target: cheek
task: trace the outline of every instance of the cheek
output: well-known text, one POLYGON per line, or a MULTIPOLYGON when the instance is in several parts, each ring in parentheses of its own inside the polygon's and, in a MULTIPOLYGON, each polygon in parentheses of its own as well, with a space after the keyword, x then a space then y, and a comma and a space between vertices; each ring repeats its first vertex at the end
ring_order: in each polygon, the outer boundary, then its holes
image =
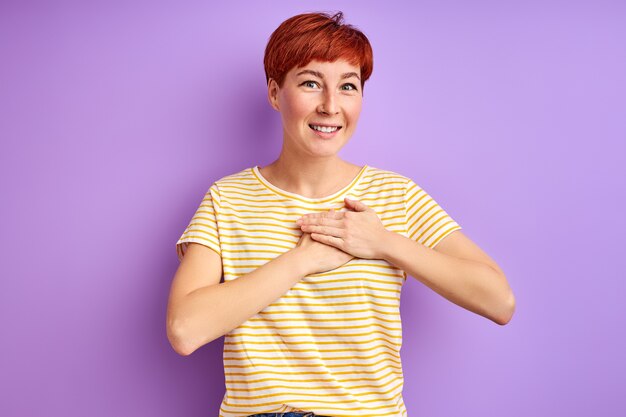
POLYGON ((287 119, 296 119, 301 118, 309 114, 309 106, 306 100, 300 96, 296 95, 285 95, 284 100, 284 104, 283 111, 287 119))
POLYGON ((349 108, 348 112, 349 116, 349 120, 353 126, 355 125, 358 120, 360 115, 361 109, 361 104, 359 103, 355 104, 349 108))

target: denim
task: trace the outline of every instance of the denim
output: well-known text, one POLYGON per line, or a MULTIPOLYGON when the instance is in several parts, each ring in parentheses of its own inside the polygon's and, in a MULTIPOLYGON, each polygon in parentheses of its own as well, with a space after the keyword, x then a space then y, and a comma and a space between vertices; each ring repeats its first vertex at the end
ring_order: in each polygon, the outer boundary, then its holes
POLYGON ((287 412, 285 413, 264 413, 256 414, 248 416, 249 417, 328 417, 326 416, 317 415, 312 412, 287 412))

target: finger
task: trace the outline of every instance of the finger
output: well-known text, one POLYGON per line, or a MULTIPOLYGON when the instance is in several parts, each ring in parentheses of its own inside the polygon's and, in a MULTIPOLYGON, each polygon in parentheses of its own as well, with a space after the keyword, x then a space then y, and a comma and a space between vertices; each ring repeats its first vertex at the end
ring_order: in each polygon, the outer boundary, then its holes
POLYGON ((341 220, 325 217, 320 217, 316 218, 305 219, 299 224, 300 226, 307 225, 324 226, 328 226, 336 228, 344 228, 344 222, 341 220))
POLYGON ((321 217, 321 213, 317 212, 313 212, 315 213, 308 213, 302 216, 302 219, 315 219, 321 217))
POLYGON ((314 218, 341 218, 341 212, 338 212, 335 208, 331 208, 328 210, 324 211, 307 215, 308 216, 310 216, 314 218))
POLYGON ((330 210, 321 212, 320 213, 310 214, 304 216, 302 217, 307 217, 315 219, 326 218, 335 219, 339 219, 343 217, 343 212, 339 212, 335 210, 337 209, 332 208, 330 210))
POLYGON ((345 236, 345 229, 329 226, 323 226, 307 224, 308 225, 302 225, 301 228, 303 232, 321 234, 341 238, 345 236))
POLYGON ((312 239, 317 241, 339 249, 343 250, 344 244, 343 240, 339 238, 316 233, 311 233, 311 237, 312 239))
POLYGON ((316 213, 306 213, 296 220, 296 224, 300 225, 303 224, 309 220, 315 218, 316 213))
POLYGON ((330 209, 329 213, 328 211, 326 217, 333 219, 342 219, 343 217, 343 212, 339 211, 338 211, 335 209, 330 209))
POLYGON ((301 216, 296 222, 298 224, 306 223, 307 220, 319 219, 321 218, 340 219, 344 218, 344 212, 335 211, 335 209, 330 209, 330 211, 326 211, 317 213, 308 213, 301 216))
POLYGON ((353 210, 358 212, 369 211, 374 210, 362 202, 358 200, 356 200, 345 198, 345 201, 350 205, 353 210))

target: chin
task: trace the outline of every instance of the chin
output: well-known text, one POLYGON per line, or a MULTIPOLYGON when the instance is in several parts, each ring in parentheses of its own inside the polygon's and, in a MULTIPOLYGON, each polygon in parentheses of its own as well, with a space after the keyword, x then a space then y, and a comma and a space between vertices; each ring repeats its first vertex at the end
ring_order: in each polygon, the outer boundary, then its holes
POLYGON ((315 156, 326 157, 335 156, 343 147, 343 145, 339 146, 336 146, 332 147, 328 146, 320 147, 316 147, 310 148, 310 153, 315 156))

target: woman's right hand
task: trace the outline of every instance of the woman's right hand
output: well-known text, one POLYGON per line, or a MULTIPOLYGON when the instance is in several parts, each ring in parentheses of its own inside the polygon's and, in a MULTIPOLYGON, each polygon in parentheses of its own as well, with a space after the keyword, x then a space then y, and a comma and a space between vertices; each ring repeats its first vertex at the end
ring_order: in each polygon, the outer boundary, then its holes
POLYGON ((303 232, 296 246, 296 248, 306 254, 306 258, 310 265, 308 274, 321 273, 340 267, 349 261, 354 258, 352 255, 332 246, 317 241, 312 238, 310 233, 303 232))

